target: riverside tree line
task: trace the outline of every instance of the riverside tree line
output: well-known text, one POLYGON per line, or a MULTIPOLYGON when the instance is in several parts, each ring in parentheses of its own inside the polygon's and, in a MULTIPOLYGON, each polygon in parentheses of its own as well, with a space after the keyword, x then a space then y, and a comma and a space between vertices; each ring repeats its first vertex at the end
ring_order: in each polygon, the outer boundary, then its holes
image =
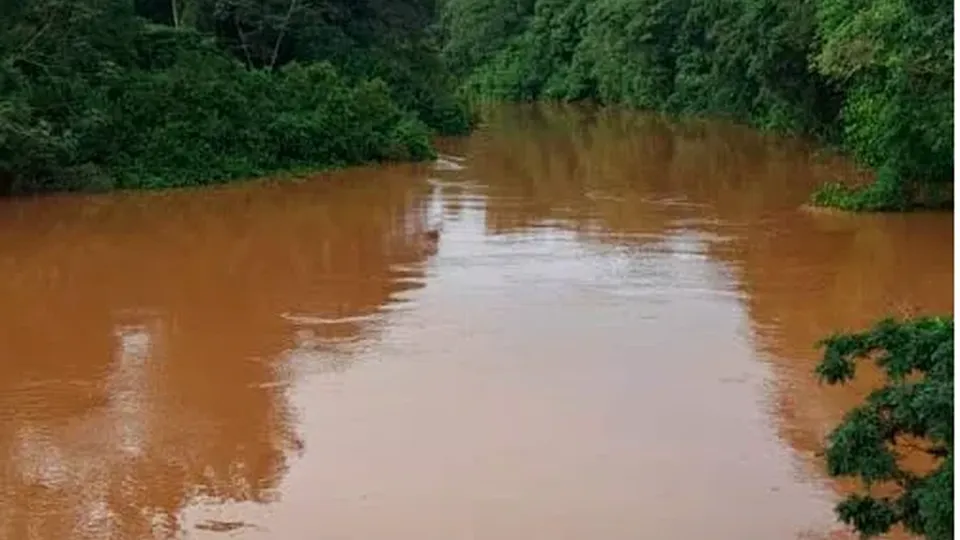
MULTIPOLYGON (((284 171, 309 170, 387 160, 421 160, 433 156, 432 135, 469 133, 472 125, 471 101, 595 101, 682 115, 724 116, 762 128, 815 137, 877 172, 873 183, 859 189, 830 183, 812 196, 814 204, 864 211, 901 211, 921 207, 952 207, 953 161, 953 3, 947 0, 7 0, 0 3, 0 194, 171 187, 206 184, 284 171)), ((838 506, 838 517, 865 535, 880 535, 898 525, 932 540, 953 538, 953 316, 883 321, 867 331, 826 338, 819 376, 831 384, 851 379, 858 359, 873 358, 887 373, 890 381, 850 414, 828 439, 827 472, 894 487, 890 495, 852 495, 838 506), (932 458, 925 471, 904 470, 897 455, 905 443, 932 458)))
POLYGON ((416 160, 431 156, 430 135, 462 133, 469 129, 468 111, 454 95, 454 82, 441 67, 435 28, 436 6, 429 0, 26 0, 0 1, 0 192, 9 193, 163 187, 203 184, 279 171, 349 165, 378 160, 416 160))
POLYGON ((466 92, 474 98, 498 100, 587 100, 679 114, 726 116, 764 128, 819 137, 824 143, 841 147, 861 163, 877 171, 876 182, 866 190, 852 191, 837 184, 823 187, 813 202, 855 210, 901 210, 916 206, 952 205, 953 151, 953 3, 948 0, 445 0, 443 22, 446 60, 465 81, 466 92))

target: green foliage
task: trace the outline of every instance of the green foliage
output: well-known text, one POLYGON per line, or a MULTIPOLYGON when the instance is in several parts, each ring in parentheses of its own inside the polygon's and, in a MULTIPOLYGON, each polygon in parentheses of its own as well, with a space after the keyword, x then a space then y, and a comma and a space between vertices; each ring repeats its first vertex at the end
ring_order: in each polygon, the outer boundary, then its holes
POLYGON ((527 20, 532 13, 535 0, 446 0, 441 18, 445 33, 445 45, 444 54, 457 74, 462 75, 469 74, 475 68, 485 63, 503 50, 511 39, 523 33, 527 20))
POLYGON ((838 517, 867 537, 884 534, 900 523, 910 532, 934 540, 953 538, 954 328, 952 317, 925 317, 906 321, 883 320, 867 332, 833 335, 820 344, 825 347, 823 360, 816 370, 821 379, 831 384, 843 383, 855 377, 857 359, 872 358, 888 377, 888 384, 871 394, 863 404, 851 411, 829 437, 826 456, 829 475, 860 478, 868 487, 881 482, 890 482, 898 487, 897 495, 882 497, 860 494, 850 496, 837 506, 838 517), (928 454, 936 462, 931 472, 923 474, 903 468, 898 451, 906 445, 905 437, 922 442, 915 450, 928 454))
POLYGON ((856 157, 871 166, 885 169, 902 187, 894 196, 904 199, 890 204, 909 207, 919 197, 925 185, 951 183, 953 170, 953 28, 947 17, 952 14, 952 5, 945 2, 922 2, 906 0, 886 0, 875 2, 843 1, 821 2, 818 8, 819 33, 823 44, 815 60, 817 70, 843 83, 848 92, 843 110, 845 142, 856 157))
POLYGON ((850 211, 871 211, 875 212, 890 211, 902 212, 910 209, 911 204, 903 186, 895 172, 888 168, 883 168, 878 173, 876 181, 866 186, 860 187, 853 187, 837 182, 824 184, 813 193, 811 200, 814 205, 835 208, 850 211))
POLYGON ((443 134, 459 134, 467 132, 471 126, 469 112, 463 102, 455 97, 455 81, 440 62, 435 23, 438 16, 433 0, 192 0, 200 6, 197 27, 216 36, 219 43, 249 67, 277 69, 290 62, 329 62, 346 76, 358 79, 381 79, 386 82, 393 98, 401 107, 413 111, 428 125, 443 134))
POLYGON ((186 185, 314 165, 337 166, 387 159, 421 159, 431 156, 427 128, 393 102, 384 83, 376 81, 352 85, 327 64, 289 65, 276 74, 245 70, 231 63, 213 71, 206 62, 201 70, 182 65, 165 72, 136 76, 121 82, 118 88, 123 88, 110 128, 113 142, 120 143, 107 154, 129 180, 120 179, 119 187, 154 187, 140 183, 148 170, 166 185, 186 185), (162 124, 152 123, 160 114, 166 119, 162 124))
POLYGON ((725 115, 767 129, 811 135, 846 148, 858 161, 882 171, 876 186, 861 191, 827 185, 812 202, 859 210, 890 210, 932 204, 944 206, 943 195, 952 181, 953 156, 952 151, 952 4, 936 0, 506 0, 450 0, 444 6, 445 56, 455 71, 464 75, 464 92, 478 100, 593 100, 681 114, 725 115))
POLYGON ((604 2, 596 2, 588 6, 582 44, 575 58, 575 72, 586 74, 588 80, 596 81, 595 97, 605 103, 622 103, 644 109, 664 109, 673 88, 673 56, 670 51, 673 39, 679 29, 677 13, 684 3, 667 0, 617 0, 604 2))
POLYGON ((0 37, 0 192, 11 193, 197 185, 291 169, 322 168, 385 160, 419 160, 432 156, 431 133, 461 133, 471 128, 469 113, 440 61, 432 32, 422 26, 436 15, 428 2, 413 0, 388 4, 302 0, 273 0, 263 3, 240 0, 42 0, 4 4, 0 11, 5 23, 0 37), (134 8, 150 19, 164 24, 153 24, 136 15, 134 8), (400 8, 420 5, 409 13, 400 8))
POLYGON ((875 181, 867 185, 854 187, 838 182, 831 182, 820 186, 811 196, 812 205, 856 212, 902 212, 923 209, 950 210, 953 206, 952 185, 944 182, 930 183, 912 182, 904 181, 898 172, 889 166, 882 166, 877 173, 875 181))
POLYGON ((808 69, 808 58, 813 52, 814 14, 810 1, 756 0, 718 3, 704 0, 538 0, 518 17, 512 14, 501 22, 493 1, 481 2, 448 2, 445 12, 447 42, 445 52, 453 68, 468 74, 466 86, 471 94, 498 99, 587 99, 683 113, 714 113, 745 118, 763 126, 782 129, 814 131, 837 114, 837 100, 823 78, 808 69), (480 47, 481 39, 493 45, 480 47), (464 51, 484 51, 481 55, 464 51))

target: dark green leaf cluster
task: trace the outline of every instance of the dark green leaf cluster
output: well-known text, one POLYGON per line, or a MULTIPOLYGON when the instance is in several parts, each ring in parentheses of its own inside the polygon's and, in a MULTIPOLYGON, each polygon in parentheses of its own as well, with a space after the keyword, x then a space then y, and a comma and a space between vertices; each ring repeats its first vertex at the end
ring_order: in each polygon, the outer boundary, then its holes
POLYGON ((466 93, 480 100, 588 100, 680 114, 707 114, 733 117, 767 129, 813 135, 832 145, 842 145, 864 164, 884 172, 877 185, 855 190, 828 186, 817 194, 813 203, 859 210, 899 210, 911 207, 952 205, 952 112, 953 54, 952 3, 943 1, 877 0, 585 0, 447 0, 443 15, 446 58, 463 77, 466 93))
POLYGON ((872 358, 888 377, 888 384, 872 393, 863 404, 851 411, 829 437, 826 456, 830 476, 845 476, 859 478, 869 487, 879 482, 892 482, 899 488, 899 494, 886 497, 855 495, 844 500, 837 508, 838 516, 866 536, 875 536, 888 532, 895 524, 901 524, 910 532, 935 540, 953 538, 954 328, 952 317, 927 317, 904 321, 883 320, 867 332, 833 335, 820 344, 825 348, 823 360, 816 370, 820 378, 830 384, 840 384, 855 377, 857 359, 872 358), (910 449, 928 454, 937 462, 932 471, 924 474, 904 469, 898 452, 904 448, 905 441, 921 441, 921 446, 910 449))
POLYGON ((470 128, 470 117, 442 63, 429 21, 437 16, 429 1, 357 2, 314 0, 137 0, 39 0, 3 4, 0 36, 0 192, 10 193, 197 185, 294 169, 314 169, 384 160, 420 160, 434 155, 429 139, 433 133, 460 133, 470 128))
POLYGON ((471 119, 465 104, 455 97, 456 81, 441 62, 436 25, 438 14, 434 0, 191 0, 197 15, 195 24, 200 31, 214 35, 221 46, 232 52, 235 57, 251 67, 276 69, 290 62, 306 63, 329 62, 347 77, 358 79, 380 79, 387 83, 391 96, 403 109, 415 112, 425 124, 443 134, 463 134, 471 129, 471 119))

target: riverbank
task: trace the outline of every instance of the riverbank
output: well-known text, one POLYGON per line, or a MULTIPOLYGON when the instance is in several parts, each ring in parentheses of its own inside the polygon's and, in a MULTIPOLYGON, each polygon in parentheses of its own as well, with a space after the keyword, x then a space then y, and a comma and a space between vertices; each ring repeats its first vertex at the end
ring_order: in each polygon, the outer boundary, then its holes
POLYGON ((921 207, 953 207, 953 85, 951 9, 948 5, 932 7, 879 3, 842 5, 826 0, 799 3, 782 0, 737 0, 723 7, 705 0, 669 3, 658 0, 536 0, 505 14, 504 0, 452 1, 445 3, 445 58, 464 82, 464 91, 475 98, 507 101, 584 100, 680 115, 701 115, 730 117, 762 129, 813 136, 827 145, 842 148, 852 159, 876 172, 876 182, 862 189, 839 189, 843 182, 824 185, 811 199, 812 204, 858 211, 899 211, 921 207))
MULTIPOLYGON (((379 14, 359 14, 349 19, 319 24, 306 7, 279 22, 242 10, 229 15, 242 23, 278 25, 273 35, 252 35, 220 27, 216 10, 200 12, 192 25, 163 22, 163 14, 134 12, 122 2, 63 1, 19 7, 10 16, 12 24, 0 33, 0 43, 5 43, 0 72, 0 194, 166 188, 213 184, 293 170, 324 169, 379 162, 427 160, 435 155, 430 138, 438 134, 462 134, 470 130, 471 119, 465 104, 457 98, 426 30, 410 30, 403 19, 378 20, 379 14), (381 41, 392 39, 405 43, 402 53, 386 49, 381 41), (344 42, 331 49, 316 48, 334 38, 344 42), (374 22, 381 26, 376 37, 363 33, 374 22)), ((414 12, 409 17, 432 18, 432 12, 414 12)), ((195 9, 211 7, 200 1, 195 9)))
POLYGON ((885 177, 882 170, 871 184, 857 186, 852 186, 839 182, 829 182, 818 187, 811 196, 809 206, 848 212, 899 212, 922 211, 952 211, 954 207, 954 192, 952 184, 916 185, 903 186, 892 176, 885 177))

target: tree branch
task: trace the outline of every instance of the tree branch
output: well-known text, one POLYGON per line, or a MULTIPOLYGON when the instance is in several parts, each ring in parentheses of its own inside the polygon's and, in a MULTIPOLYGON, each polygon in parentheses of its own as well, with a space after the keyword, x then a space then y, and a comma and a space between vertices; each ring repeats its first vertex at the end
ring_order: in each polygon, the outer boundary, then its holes
POLYGON ((241 47, 244 53, 247 63, 248 69, 253 69, 254 67, 246 37, 242 30, 237 13, 234 10, 233 17, 234 25, 241 43, 241 47))
POLYGON ((272 71, 274 69, 278 56, 281 43, 289 26, 292 15, 297 6, 298 0, 291 0, 290 5, 279 33, 275 42, 269 67, 272 71))

